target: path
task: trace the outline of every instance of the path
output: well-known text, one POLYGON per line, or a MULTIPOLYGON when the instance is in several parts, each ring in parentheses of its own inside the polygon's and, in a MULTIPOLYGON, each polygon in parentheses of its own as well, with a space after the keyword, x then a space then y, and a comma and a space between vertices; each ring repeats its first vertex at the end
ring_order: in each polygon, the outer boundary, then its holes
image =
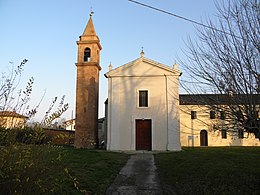
POLYGON ((115 180, 113 184, 106 190, 106 195, 143 195, 149 194, 154 195, 164 194, 163 193, 154 162, 154 158, 153 154, 149 153, 138 153, 131 156, 127 163, 121 170, 115 180))

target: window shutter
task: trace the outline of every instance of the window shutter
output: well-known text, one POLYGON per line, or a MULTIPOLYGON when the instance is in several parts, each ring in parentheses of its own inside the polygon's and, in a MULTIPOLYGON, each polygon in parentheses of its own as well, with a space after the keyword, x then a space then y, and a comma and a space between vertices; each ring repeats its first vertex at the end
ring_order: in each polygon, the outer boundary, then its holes
POLYGON ((196 119, 197 118, 197 114, 196 111, 191 111, 191 119, 196 119))
POLYGON ((210 111, 210 119, 215 119, 215 111, 210 111))

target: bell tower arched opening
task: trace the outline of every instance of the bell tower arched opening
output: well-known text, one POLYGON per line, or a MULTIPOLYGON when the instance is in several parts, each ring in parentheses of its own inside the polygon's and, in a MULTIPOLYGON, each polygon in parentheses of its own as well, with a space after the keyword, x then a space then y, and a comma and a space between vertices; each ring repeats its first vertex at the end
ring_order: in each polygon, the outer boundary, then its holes
POLYGON ((91 57, 91 49, 87 47, 86 49, 85 47, 84 54, 84 62, 89 62, 91 57))

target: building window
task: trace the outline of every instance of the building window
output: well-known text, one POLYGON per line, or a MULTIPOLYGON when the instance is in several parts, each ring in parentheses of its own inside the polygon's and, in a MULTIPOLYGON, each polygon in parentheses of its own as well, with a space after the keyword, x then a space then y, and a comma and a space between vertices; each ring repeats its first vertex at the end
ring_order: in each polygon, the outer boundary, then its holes
POLYGON ((215 119, 215 111, 210 111, 210 119, 215 119))
POLYGON ((140 90, 139 93, 139 107, 148 107, 148 91, 146 90, 140 90))
POLYGON ((244 133, 243 129, 238 129, 238 137, 239 139, 243 139, 244 137, 244 133))
POLYGON ((91 49, 90 48, 86 48, 84 51, 84 62, 89 62, 90 61, 91 53, 91 49))
POLYGON ((227 139, 227 130, 223 129, 222 130, 222 139, 227 139))
POLYGON ((220 111, 220 118, 221 120, 225 120, 225 112, 224 111, 220 111))
POLYGON ((191 111, 191 119, 196 119, 197 117, 197 112, 195 111, 191 111))

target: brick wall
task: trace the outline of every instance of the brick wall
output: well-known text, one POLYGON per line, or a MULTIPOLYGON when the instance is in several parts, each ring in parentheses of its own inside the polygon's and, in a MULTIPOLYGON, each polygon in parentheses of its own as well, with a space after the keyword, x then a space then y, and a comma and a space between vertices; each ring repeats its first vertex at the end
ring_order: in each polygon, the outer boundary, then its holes
POLYGON ((65 130, 49 129, 45 129, 46 134, 51 136, 52 138, 52 144, 57 145, 72 145, 74 144, 75 132, 76 131, 65 130))

